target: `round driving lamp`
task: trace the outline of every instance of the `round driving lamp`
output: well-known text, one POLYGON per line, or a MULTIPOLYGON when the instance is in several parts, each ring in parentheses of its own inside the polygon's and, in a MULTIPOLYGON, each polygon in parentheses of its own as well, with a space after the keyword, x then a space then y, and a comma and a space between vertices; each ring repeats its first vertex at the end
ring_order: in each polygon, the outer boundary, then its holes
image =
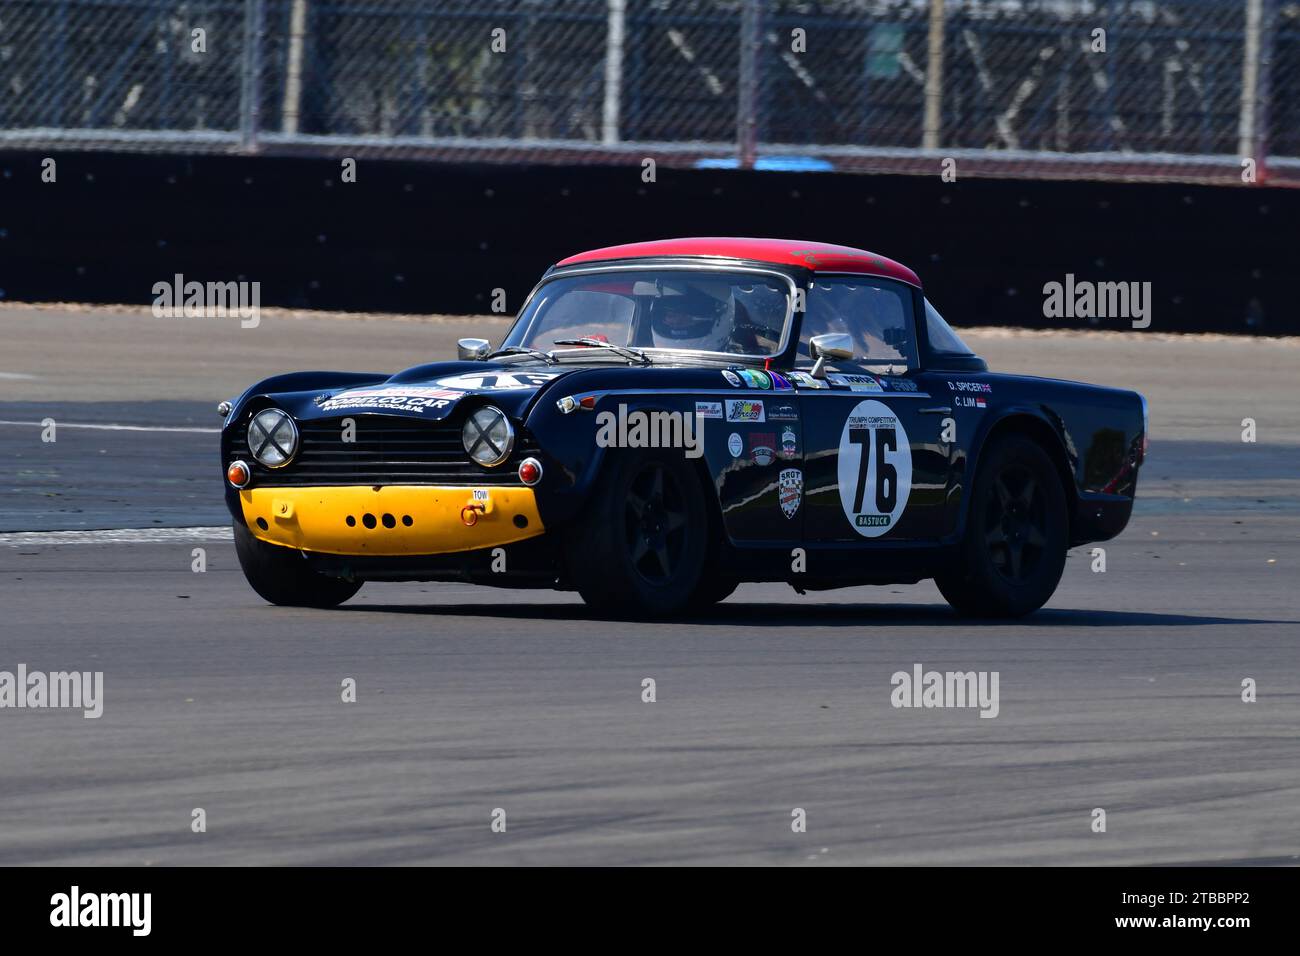
POLYGON ((493 406, 488 405, 477 410, 467 418, 462 430, 462 440, 465 450, 473 461, 484 467, 495 467, 506 461, 513 450, 515 435, 514 430, 504 412, 493 406))
POLYGON ((278 468, 288 464, 297 451, 299 439, 298 429, 289 415, 278 408, 267 408, 253 416, 249 423, 247 434, 247 443, 252 456, 261 464, 269 468, 278 468))

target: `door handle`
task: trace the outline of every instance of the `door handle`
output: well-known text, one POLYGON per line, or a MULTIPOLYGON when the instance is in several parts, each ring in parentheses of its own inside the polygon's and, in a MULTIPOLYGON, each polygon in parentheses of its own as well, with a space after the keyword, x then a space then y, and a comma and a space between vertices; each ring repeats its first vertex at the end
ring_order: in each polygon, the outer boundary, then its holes
POLYGON ((953 412, 950 406, 941 406, 939 407, 932 407, 919 409, 919 414, 930 414, 949 415, 953 412))

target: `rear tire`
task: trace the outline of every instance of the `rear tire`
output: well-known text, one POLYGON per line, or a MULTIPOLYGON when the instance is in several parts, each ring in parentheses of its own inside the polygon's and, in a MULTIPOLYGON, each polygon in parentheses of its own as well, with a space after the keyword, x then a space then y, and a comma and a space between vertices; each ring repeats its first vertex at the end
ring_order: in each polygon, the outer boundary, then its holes
POLYGON ((245 577, 255 592, 270 603, 277 605, 322 608, 334 607, 354 596, 363 584, 328 576, 312 570, 298 551, 260 541, 242 523, 234 522, 234 535, 236 550, 245 577))
POLYGON ((1040 445, 1026 437, 1015 434, 996 439, 984 451, 975 477, 964 539, 956 565, 934 579, 944 597, 959 614, 976 617, 1021 617, 1038 609, 1052 597, 1063 572, 1068 544, 1068 520, 1066 496, 1053 463, 1040 445))
POLYGON ((566 564, 570 577, 586 603, 601 612, 616 617, 673 615, 691 606, 704 569, 709 525, 698 478, 680 453, 665 451, 611 452, 587 506, 565 537, 566 564))

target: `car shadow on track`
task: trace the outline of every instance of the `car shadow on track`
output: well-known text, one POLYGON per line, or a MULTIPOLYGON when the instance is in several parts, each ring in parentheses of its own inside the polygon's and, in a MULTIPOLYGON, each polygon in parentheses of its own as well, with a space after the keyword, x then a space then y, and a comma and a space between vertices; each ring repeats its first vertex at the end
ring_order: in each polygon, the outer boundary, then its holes
MULTIPOLYGON (((687 616, 651 619, 628 617, 621 620, 638 623, 673 623, 757 627, 859 626, 863 625, 997 627, 1020 626, 1036 628, 1071 627, 1187 627, 1192 626, 1300 623, 1293 621, 1217 616, 1089 609, 1076 610, 1049 608, 1020 619, 963 619, 942 605, 808 603, 795 605, 769 603, 727 602, 687 616)), ((338 610, 355 612, 411 614, 450 617, 557 620, 620 620, 595 613, 581 604, 555 603, 527 603, 493 604, 460 602, 443 604, 346 604, 338 610)))

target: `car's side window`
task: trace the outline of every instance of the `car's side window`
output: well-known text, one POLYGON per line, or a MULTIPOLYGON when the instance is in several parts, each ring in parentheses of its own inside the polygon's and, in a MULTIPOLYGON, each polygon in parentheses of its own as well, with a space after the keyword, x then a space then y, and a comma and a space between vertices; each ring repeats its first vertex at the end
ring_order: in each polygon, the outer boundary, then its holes
POLYGON ((862 365, 888 365, 914 368, 917 364, 915 339, 913 332, 911 291, 891 281, 865 277, 817 277, 808 291, 800 335, 797 365, 812 364, 809 343, 813 336, 834 333, 848 333, 854 344, 854 363, 862 365))

